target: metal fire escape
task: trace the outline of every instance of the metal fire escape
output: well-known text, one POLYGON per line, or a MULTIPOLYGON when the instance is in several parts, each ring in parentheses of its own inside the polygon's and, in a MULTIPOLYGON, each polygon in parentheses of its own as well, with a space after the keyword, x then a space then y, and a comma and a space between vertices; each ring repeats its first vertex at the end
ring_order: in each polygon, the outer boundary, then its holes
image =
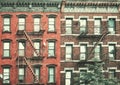
MULTIPOLYGON (((40 58, 41 62, 44 57, 43 56, 43 55, 37 52, 30 37, 29 35, 29 33, 28 33, 24 30, 19 31, 21 30, 17 31, 17 35, 20 36, 21 36, 21 35, 26 37, 27 40, 30 44, 32 48, 37 56, 38 59, 39 57, 38 61, 40 58)), ((35 82, 35 85, 41 85, 41 84, 33 70, 30 62, 29 62, 27 57, 25 56, 24 55, 22 61, 24 61, 24 62, 28 67, 30 71, 35 79, 36 82, 35 82)), ((42 35, 43 34, 45 30, 40 30, 39 32, 35 32, 31 33, 30 34, 35 35, 42 35)), ((20 59, 18 55, 17 62, 18 60, 18 67, 20 63, 19 62, 21 61, 21 57, 20 59)), ((34 85, 34 84, 30 84, 30 85, 34 85)), ((24 44, 22 42, 20 43, 24 44)), ((41 65, 43 64, 41 63, 40 63, 41 65)), ((23 46, 24 46, 25 45, 23 45, 23 46)), ((18 85, 19 85, 19 84, 18 83, 18 85)), ((25 84, 24 83, 24 85, 25 85, 25 84)))

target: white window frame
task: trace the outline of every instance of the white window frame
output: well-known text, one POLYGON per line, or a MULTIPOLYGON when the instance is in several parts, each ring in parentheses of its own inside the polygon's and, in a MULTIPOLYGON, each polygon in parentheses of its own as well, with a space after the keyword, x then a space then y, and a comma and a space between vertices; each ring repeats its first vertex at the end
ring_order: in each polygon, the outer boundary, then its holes
POLYGON ((10 32, 10 19, 11 18, 7 17, 2 18, 4 19, 3 26, 3 32, 7 32, 5 31, 10 32))
POLYGON ((18 79, 19 83, 23 83, 25 79, 25 68, 23 67, 19 67, 18 70, 18 79))
POLYGON ((8 67, 4 67, 3 70, 3 84, 6 83, 4 84, 8 83, 6 84, 10 83, 10 68, 8 67))
POLYGON ((7 42, 7 41, 3 42, 3 57, 10 57, 10 42, 9 41, 7 42), (6 55, 6 54, 8 54, 6 55), (6 52, 7 52, 7 53, 6 52))
POLYGON ((48 57, 55 57, 55 41, 48 41, 48 57))
POLYGON ((100 35, 101 33, 101 18, 95 18, 94 21, 94 34, 96 35, 100 35))
POLYGON ((109 48, 108 52, 109 54, 109 58, 110 60, 114 60, 115 58, 115 50, 116 52, 115 48, 115 44, 109 44, 109 48), (111 46, 112 46, 112 47, 111 48, 111 46))
POLYGON ((65 75, 65 85, 71 85, 72 75, 72 71, 70 70, 66 70, 65 75))
POLYGON ((115 34, 116 24, 116 19, 114 18, 109 18, 108 21, 108 32, 110 32, 110 34, 115 34), (114 23, 114 26, 110 26, 109 23, 111 19, 114 23))
POLYGON ((25 56, 25 42, 23 41, 19 41, 18 44, 18 56, 25 56))
POLYGON ((50 32, 54 32, 55 30, 55 18, 53 17, 49 17, 48 20, 49 23, 48 28, 49 33, 50 32))
MULTIPOLYGON (((34 72, 36 77, 35 76, 34 81, 35 79, 36 78, 39 80, 40 80, 40 67, 34 67, 34 72)), ((35 82, 37 82, 36 80, 35 82)))
POLYGON ((72 58, 72 52, 73 48, 72 50, 73 46, 72 44, 66 44, 66 55, 65 53, 66 60, 71 60, 72 58))
POLYGON ((73 18, 66 18, 66 23, 65 21, 66 25, 66 34, 72 34, 72 28, 73 18))
POLYGON ((40 18, 39 17, 35 17, 34 20, 34 32, 39 32, 41 28, 39 27, 41 27, 40 24, 40 18))
POLYGON ((48 82, 51 83, 55 83, 55 67, 48 67, 48 82))
POLYGON ((80 47, 80 60, 85 60, 87 56, 87 44, 81 44, 80 47))
POLYGON ((94 52, 95 59, 96 59, 100 60, 101 50, 101 45, 99 44, 95 47, 94 52))
POLYGON ((24 16, 22 19, 21 16, 18 20, 18 30, 23 31, 21 30, 25 30, 25 24, 26 24, 24 16))
POLYGON ((80 33, 85 33, 87 30, 87 18, 80 18, 80 33))
MULTIPOLYGON (((39 41, 35 41, 33 42, 34 46, 34 47, 38 54, 40 54, 40 42, 39 41)), ((33 53, 34 57, 37 57, 38 56, 34 50, 34 55, 33 53)))

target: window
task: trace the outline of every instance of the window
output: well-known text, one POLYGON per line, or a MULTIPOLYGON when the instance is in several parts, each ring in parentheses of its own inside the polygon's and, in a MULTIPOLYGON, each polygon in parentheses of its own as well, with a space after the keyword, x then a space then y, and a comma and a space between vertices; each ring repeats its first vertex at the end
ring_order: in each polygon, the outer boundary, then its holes
POLYGON ((72 18, 67 18, 66 21, 66 34, 71 34, 72 32, 72 18))
MULTIPOLYGON (((40 80, 40 67, 35 67, 34 70, 34 72, 36 76, 37 77, 33 79, 35 79, 38 78, 36 79, 40 80)), ((37 82, 36 80, 35 82, 37 82)))
POLYGON ((34 32, 39 32, 40 30, 40 18, 34 18, 34 32))
POLYGON ((25 28, 25 18, 20 17, 19 19, 18 26, 19 31, 20 30, 24 30, 25 28))
POLYGON ((115 45, 114 44, 110 44, 109 47, 109 58, 110 60, 114 60, 115 58, 115 52, 116 54, 115 49, 115 45))
POLYGON ((94 23, 94 34, 100 34, 101 30, 101 19, 99 18, 95 18, 94 23))
POLYGON ((83 33, 87 31, 86 28, 87 30, 87 19, 85 18, 81 18, 80 21, 80 33, 83 33))
POLYGON ((80 46, 80 60, 85 60, 86 59, 87 51, 87 45, 83 44, 80 46))
POLYGON ((101 45, 98 45, 96 46, 94 52, 95 50, 94 56, 95 54, 95 58, 99 60, 100 59, 101 49, 101 45))
POLYGON ((8 41, 9 42, 6 41, 4 42, 3 43, 3 57, 10 57, 10 42, 8 41))
MULTIPOLYGON (((83 70, 85 69, 81 70, 80 71, 80 78, 85 77, 83 76, 84 74, 85 72, 86 74, 87 70, 83 70)), ((81 80, 80 81, 80 85, 84 85, 86 84, 81 80), (82 83, 83 84, 81 84, 81 83, 82 83)))
POLYGON ((3 83, 10 83, 10 67, 4 67, 3 70, 3 83))
POLYGON ((111 34, 115 34, 115 19, 113 18, 109 18, 108 25, 108 30, 110 33, 111 34))
POLYGON ((49 31, 52 32, 50 31, 54 32, 55 30, 55 18, 49 17, 49 24, 48 31, 49 31))
POLYGON ((3 30, 4 32, 8 31, 6 32, 10 32, 10 18, 4 17, 4 21, 3 30))
POLYGON ((23 83, 25 79, 25 68, 23 67, 19 67, 18 79, 19 83, 23 83))
POLYGON ((54 57, 55 55, 55 42, 53 41, 49 41, 48 44, 48 56, 50 57, 54 57))
POLYGON ((71 85, 72 75, 72 71, 68 70, 67 70, 65 74, 65 85, 71 85))
POLYGON ((113 78, 111 79, 115 78, 116 74, 115 76, 115 70, 114 69, 110 69, 109 72, 109 78, 113 78))
POLYGON ((55 67, 49 67, 48 70, 48 82, 51 83, 55 83, 55 67))
POLYGON ((19 45, 18 48, 18 55, 21 56, 25 56, 25 42, 23 41, 19 41, 18 44, 19 45))
MULTIPOLYGON (((36 41, 34 41, 34 47, 38 54, 40 53, 40 42, 36 41)), ((38 56, 35 52, 34 50, 34 56, 37 57, 38 56)))
POLYGON ((66 60, 71 60, 72 58, 72 45, 71 44, 67 44, 66 47, 66 60))

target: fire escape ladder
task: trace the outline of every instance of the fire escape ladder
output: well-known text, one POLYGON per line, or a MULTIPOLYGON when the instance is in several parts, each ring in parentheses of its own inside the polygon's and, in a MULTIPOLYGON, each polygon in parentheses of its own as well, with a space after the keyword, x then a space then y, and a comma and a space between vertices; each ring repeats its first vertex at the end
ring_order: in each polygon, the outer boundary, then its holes
POLYGON ((94 46, 89 53, 89 55, 86 60, 90 59, 92 54, 94 51, 94 50, 99 43, 100 42, 104 39, 107 34, 109 34, 109 32, 104 32, 106 33, 102 34, 101 38, 97 41, 99 42, 96 42, 94 46))
POLYGON ((40 55, 36 50, 34 47, 34 46, 31 40, 26 31, 23 31, 25 35, 25 36, 29 42, 37 56, 39 57, 40 55))
MULTIPOLYGON (((37 84, 40 85, 40 83, 29 62, 27 61, 27 58, 25 56, 23 56, 24 61, 24 60, 29 69, 29 68, 33 76, 35 77, 35 81, 37 81, 37 84)), ((36 51, 36 49, 34 48, 34 45, 33 45, 32 41, 28 35, 26 31, 23 31, 23 33, 30 44, 31 45, 35 53, 36 53, 37 56, 40 57, 40 54, 36 51)), ((19 61, 19 58, 18 58, 18 61, 19 61)), ((24 43, 23 46, 24 46, 24 43)), ((18 56, 19 57, 19 56, 18 56)))

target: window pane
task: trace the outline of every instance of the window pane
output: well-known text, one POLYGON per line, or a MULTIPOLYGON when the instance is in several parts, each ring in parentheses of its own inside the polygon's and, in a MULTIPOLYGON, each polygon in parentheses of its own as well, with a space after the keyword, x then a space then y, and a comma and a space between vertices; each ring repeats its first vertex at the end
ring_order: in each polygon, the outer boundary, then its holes
POLYGON ((20 42, 19 43, 19 49, 24 49, 25 47, 24 48, 24 43, 20 42))
POLYGON ((3 83, 10 83, 10 69, 8 68, 3 68, 3 83))
POLYGON ((18 25, 19 29, 20 30, 24 30, 25 28, 25 18, 19 18, 19 25, 18 23, 19 27, 18 25))
POLYGON ((55 18, 49 18, 49 27, 48 31, 55 31, 55 18))
POLYGON ((9 52, 11 51, 7 50, 4 50, 3 56, 5 57, 9 57, 9 52))
POLYGON ((40 18, 34 18, 34 31, 38 31, 36 32, 40 31, 40 18))
POLYGON ((55 73, 54 75, 55 71, 55 68, 53 67, 49 67, 48 71, 49 69, 49 82, 55 82, 55 73))
POLYGON ((55 56, 55 43, 53 42, 48 42, 48 56, 55 56))
POLYGON ((10 18, 4 18, 4 25, 7 25, 5 24, 10 25, 10 18))
POLYGON ((4 42, 4 49, 9 49, 9 47, 10 43, 8 42, 4 42))
POLYGON ((66 48, 66 59, 71 59, 72 55, 72 45, 67 45, 66 48))
POLYGON ((86 18, 82 18, 81 20, 80 18, 80 33, 83 32, 87 31, 86 30, 87 23, 87 19, 86 18))
POLYGON ((71 85, 71 71, 66 71, 65 76, 65 85, 71 85))
POLYGON ((66 32, 67 34, 71 34, 72 32, 72 19, 66 19, 66 32))

